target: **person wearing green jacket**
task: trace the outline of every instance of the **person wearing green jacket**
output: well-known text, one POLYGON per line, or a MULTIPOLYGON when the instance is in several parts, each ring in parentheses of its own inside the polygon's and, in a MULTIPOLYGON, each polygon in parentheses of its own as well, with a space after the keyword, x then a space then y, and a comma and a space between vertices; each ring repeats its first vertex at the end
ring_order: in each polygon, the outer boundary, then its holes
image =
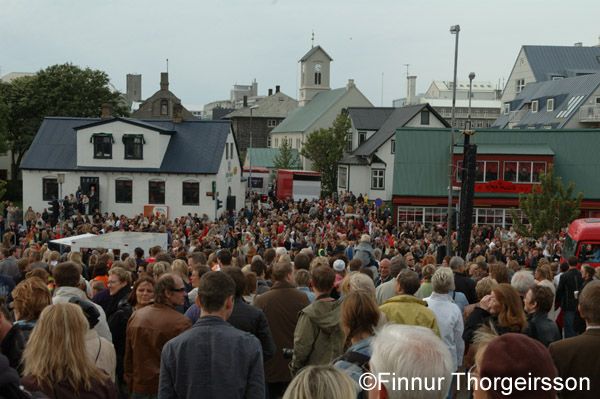
POLYGON ((295 376, 304 366, 328 364, 343 353, 344 335, 340 322, 341 318, 341 302, 333 299, 329 294, 333 287, 335 279, 335 272, 331 267, 322 265, 315 268, 312 273, 312 283, 316 300, 300 312, 298 322, 295 329, 294 338, 293 358, 289 365, 290 370, 295 376))

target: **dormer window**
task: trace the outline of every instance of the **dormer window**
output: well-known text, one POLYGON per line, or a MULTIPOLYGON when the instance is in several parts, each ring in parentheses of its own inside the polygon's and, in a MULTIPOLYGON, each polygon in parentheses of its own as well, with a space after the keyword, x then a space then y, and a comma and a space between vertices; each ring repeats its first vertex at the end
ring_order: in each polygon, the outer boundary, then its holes
POLYGON ((139 134, 125 134, 123 137, 123 143, 125 147, 125 159, 143 159, 143 145, 145 142, 143 135, 139 134))
POLYGON ((168 100, 161 100, 160 105, 160 114, 163 115, 168 115, 168 100))
POLYGON ((549 98, 547 101, 547 112, 551 112, 554 111, 554 100, 553 98, 549 98))
POLYGON ((112 134, 102 133, 97 133, 93 134, 90 141, 93 143, 94 149, 94 158, 99 159, 112 159, 112 145, 114 141, 112 134))
POLYGON ((532 113, 536 113, 538 112, 538 108, 539 104, 538 100, 534 100, 533 102, 532 100, 531 107, 532 113))

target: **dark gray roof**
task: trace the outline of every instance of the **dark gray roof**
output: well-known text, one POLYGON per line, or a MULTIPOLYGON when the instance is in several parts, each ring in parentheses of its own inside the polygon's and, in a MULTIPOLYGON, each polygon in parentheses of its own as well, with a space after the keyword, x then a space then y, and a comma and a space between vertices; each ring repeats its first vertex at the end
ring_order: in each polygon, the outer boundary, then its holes
POLYGON ((299 60, 302 61, 303 61, 307 59, 314 53, 319 50, 320 50, 328 57, 330 61, 334 61, 320 45, 316 45, 318 46, 312 48, 299 60))
POLYGON ((594 73, 600 71, 600 47, 553 46, 535 46, 525 45, 523 48, 530 66, 537 82, 551 80, 553 76, 573 77, 582 74, 594 73))
MULTIPOLYGON (((251 115, 255 118, 286 118, 290 113, 296 109, 298 105, 298 101, 281 92, 276 93, 259 100, 252 107, 258 104, 258 108, 254 108, 251 115)), ((251 116, 250 111, 251 107, 246 107, 234 111, 224 116, 223 119, 242 118, 240 117, 248 118, 251 116)))
POLYGON ((579 107, 586 104, 586 100, 600 85, 600 73, 558 80, 552 80, 528 84, 510 104, 510 115, 501 114, 497 120, 493 123, 492 128, 506 128, 515 113, 511 111, 519 111, 534 100, 538 100, 538 112, 534 113, 530 110, 525 113, 516 124, 521 128, 535 127, 537 129, 542 129, 546 126, 559 129, 563 128, 578 112, 579 107), (554 99, 554 111, 547 112, 547 99, 554 99))
POLYGON ((21 169, 36 170, 51 170, 68 171, 89 170, 162 173, 203 174, 216 174, 219 169, 224 150, 226 140, 231 127, 229 121, 215 121, 185 120, 177 124, 167 120, 135 120, 141 124, 146 124, 166 132, 175 132, 171 137, 160 168, 127 168, 105 167, 85 167, 77 166, 77 145, 76 130, 84 126, 105 121, 109 122, 120 119, 46 117, 20 166, 21 169))
POLYGON ((353 155, 364 156, 369 156, 374 153, 377 149, 395 135, 396 129, 402 127, 412 119, 425 108, 429 110, 433 116, 440 120, 445 126, 450 127, 445 120, 428 104, 419 104, 396 108, 379 129, 379 130, 352 152, 353 155))
POLYGON ((368 165, 368 162, 366 158, 353 155, 348 155, 338 162, 338 164, 355 165, 368 165))
POLYGON ((389 107, 376 107, 378 108, 370 107, 348 107, 348 113, 356 130, 378 130, 394 111, 397 108, 389 107))

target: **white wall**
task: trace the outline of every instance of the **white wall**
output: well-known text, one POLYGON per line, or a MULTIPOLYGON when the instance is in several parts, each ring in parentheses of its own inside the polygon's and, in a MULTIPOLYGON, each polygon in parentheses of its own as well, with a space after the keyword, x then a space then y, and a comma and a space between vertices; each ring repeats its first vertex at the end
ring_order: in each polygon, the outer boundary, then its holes
POLYGON ((516 89, 516 81, 519 79, 525 79, 525 84, 536 82, 536 81, 526 56, 523 48, 521 48, 515 64, 505 87, 502 97, 502 111, 504 108, 504 104, 513 100, 517 96, 516 89))
POLYGON ((160 134, 159 132, 119 121, 115 121, 101 125, 83 129, 77 131, 77 166, 98 167, 147 168, 159 168, 161 164, 169 142, 170 136, 166 134, 160 134), (112 159, 94 159, 94 145, 90 140, 94 133, 109 133, 113 135, 114 141, 112 148, 112 159), (146 144, 143 144, 143 159, 139 160, 133 159, 125 159, 125 146, 122 141, 123 134, 142 134, 146 144))

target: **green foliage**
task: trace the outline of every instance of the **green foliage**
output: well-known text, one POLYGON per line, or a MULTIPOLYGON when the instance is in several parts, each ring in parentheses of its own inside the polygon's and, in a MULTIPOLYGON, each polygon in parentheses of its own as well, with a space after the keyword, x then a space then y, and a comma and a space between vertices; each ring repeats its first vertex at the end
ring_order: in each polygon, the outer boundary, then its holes
POLYGON ((573 196, 575 184, 572 180, 566 190, 560 178, 555 176, 553 166, 549 165, 548 173, 540 175, 540 186, 534 185, 532 189, 532 193, 526 195, 521 193, 519 197, 519 208, 528 219, 530 227, 523 225, 514 211, 512 213, 515 230, 520 234, 524 236, 538 237, 549 231, 554 234, 559 232, 562 228, 566 227, 575 219, 579 216, 581 202, 584 196, 583 191, 580 191, 574 199, 573 196))
POLYGON ((108 75, 104 72, 87 68, 83 69, 67 62, 67 64, 51 66, 33 76, 28 76, 16 79, 7 84, 0 85, 0 151, 3 144, 8 149, 12 150, 13 175, 12 180, 16 179, 17 167, 20 163, 25 153, 30 146, 45 116, 97 117, 101 115, 102 104, 107 103, 112 104, 114 115, 128 116, 128 110, 124 105, 120 105, 121 94, 110 89, 108 75), (3 112, 3 102, 8 110, 3 112))
POLYGON ((324 195, 330 195, 337 191, 338 162, 342 159, 344 146, 347 132, 351 129, 351 123, 349 117, 344 114, 339 114, 331 127, 327 129, 320 129, 310 134, 300 153, 304 157, 312 161, 312 168, 322 174, 323 192, 324 195))
POLYGON ((300 160, 298 156, 292 150, 291 146, 288 141, 284 139, 279 149, 279 154, 275 156, 274 161, 274 165, 276 170, 283 169, 301 169, 302 165, 300 160))
POLYGON ((4 180, 0 180, 0 200, 1 198, 0 205, 0 213, 2 213, 4 209, 4 203, 6 191, 5 185, 8 183, 4 180))

